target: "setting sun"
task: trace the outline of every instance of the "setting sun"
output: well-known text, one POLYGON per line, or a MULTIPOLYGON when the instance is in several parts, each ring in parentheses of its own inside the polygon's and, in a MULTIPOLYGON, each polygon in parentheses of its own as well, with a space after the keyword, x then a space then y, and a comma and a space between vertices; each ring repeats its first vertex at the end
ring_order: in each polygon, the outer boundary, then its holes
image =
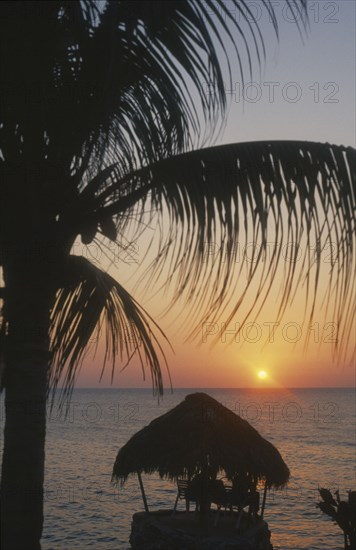
POLYGON ((268 376, 266 371, 262 370, 258 372, 258 378, 262 380, 266 379, 267 377, 268 376))

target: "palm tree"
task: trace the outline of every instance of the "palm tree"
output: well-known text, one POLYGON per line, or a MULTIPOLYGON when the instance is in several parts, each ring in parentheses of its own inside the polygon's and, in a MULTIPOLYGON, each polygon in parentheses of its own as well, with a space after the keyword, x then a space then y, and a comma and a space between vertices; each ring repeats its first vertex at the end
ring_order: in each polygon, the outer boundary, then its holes
MULTIPOLYGON (((151 318, 116 280, 83 258, 71 255, 72 246, 79 234, 84 244, 100 238, 103 245, 126 231, 139 232, 147 217, 165 218, 169 230, 161 236, 160 251, 150 273, 150 281, 157 277, 166 258, 170 258, 171 276, 178 275, 177 299, 182 293, 204 319, 218 314, 233 297, 232 254, 224 262, 225 252, 230 252, 244 231, 263 244, 247 279, 249 287, 263 261, 268 235, 268 223, 273 225, 275 246, 270 263, 263 268, 254 309, 255 313, 268 294, 269 283, 279 264, 282 240, 288 235, 296 243, 327 240, 338 244, 337 259, 329 273, 330 300, 339 323, 340 342, 346 342, 351 329, 353 285, 348 276, 353 260, 355 150, 346 147, 304 142, 246 143, 192 150, 207 143, 226 108, 223 70, 233 56, 244 79, 245 60, 250 71, 254 59, 263 62, 264 46, 259 26, 251 23, 252 14, 245 0, 233 1, 239 17, 234 17, 223 1, 137 2, 119 1, 104 1, 2 2, 0 23, 2 96, 0 117, 1 257, 5 286, 2 292, 4 303, 1 335, 4 346, 5 427, 1 493, 3 549, 39 549, 43 520, 43 488, 47 390, 62 380, 69 395, 92 332, 105 326, 106 357, 114 368, 117 357, 129 360, 135 353, 150 369, 154 387, 162 391, 162 336, 151 318), (213 264, 206 261, 205 245, 220 241, 222 251, 213 264), (209 296, 204 295, 204 283, 213 272, 217 282, 209 296), (206 83, 216 92, 206 95, 206 83), (134 337, 125 339, 128 325, 134 337)), ((314 259, 306 253, 302 267, 314 306, 320 268, 320 253, 314 259)), ((293 266, 286 274, 279 315, 304 275, 293 266)), ((306 11, 306 0, 287 0, 298 21, 306 11)), ((262 0, 277 31, 277 20, 268 0, 262 0)), ((240 302, 234 303, 232 314, 236 313, 240 302)))

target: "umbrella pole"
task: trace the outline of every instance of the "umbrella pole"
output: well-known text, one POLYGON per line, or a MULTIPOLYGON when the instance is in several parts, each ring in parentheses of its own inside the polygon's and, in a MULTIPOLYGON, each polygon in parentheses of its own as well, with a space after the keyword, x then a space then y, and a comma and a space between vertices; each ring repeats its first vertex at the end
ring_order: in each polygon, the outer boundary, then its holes
POLYGON ((145 511, 147 514, 149 511, 146 497, 142 480, 140 472, 137 472, 140 488, 144 505, 145 511))
POLYGON ((266 502, 267 490, 267 480, 265 483, 263 498, 261 512, 261 519, 263 519, 265 507, 266 502))

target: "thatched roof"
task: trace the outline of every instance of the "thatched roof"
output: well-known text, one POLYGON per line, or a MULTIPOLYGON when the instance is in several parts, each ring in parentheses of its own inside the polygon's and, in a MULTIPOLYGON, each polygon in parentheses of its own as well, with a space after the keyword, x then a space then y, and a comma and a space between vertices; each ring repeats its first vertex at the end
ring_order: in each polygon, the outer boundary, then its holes
POLYGON ((131 473, 151 473, 158 471, 161 477, 175 478, 185 474, 191 475, 208 461, 213 468, 224 470, 228 478, 232 479, 236 473, 248 473, 259 479, 265 479, 268 486, 282 486, 289 480, 289 470, 278 450, 258 433, 248 422, 205 393, 195 393, 189 395, 178 405, 153 421, 134 435, 119 451, 113 469, 113 479, 123 483, 131 473))

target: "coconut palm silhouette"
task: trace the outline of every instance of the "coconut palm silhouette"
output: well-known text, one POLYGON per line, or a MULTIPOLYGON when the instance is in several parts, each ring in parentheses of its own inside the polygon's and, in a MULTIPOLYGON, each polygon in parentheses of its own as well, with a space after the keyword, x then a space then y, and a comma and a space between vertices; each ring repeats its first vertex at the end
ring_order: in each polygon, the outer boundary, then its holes
MULTIPOLYGON (((354 257, 354 198, 353 187, 355 151, 347 147, 305 142, 260 142, 201 148, 218 127, 226 108, 224 70, 231 76, 229 63, 235 62, 244 78, 243 48, 249 71, 255 58, 262 63, 265 43, 246 1, 233 2, 239 16, 235 18, 222 0, 172 2, 85 1, 2 2, 0 22, 2 99, 0 108, 1 260, 5 285, 1 293, 4 303, 1 335, 4 345, 5 426, 1 492, 3 549, 39 549, 43 520, 43 486, 47 387, 56 387, 61 377, 69 394, 86 348, 95 331, 104 328, 106 341, 106 361, 126 360, 136 354, 150 369, 154 387, 162 390, 162 336, 151 318, 117 280, 84 258, 70 254, 78 235, 84 244, 99 239, 114 241, 128 230, 131 237, 148 217, 164 217, 167 229, 148 281, 154 281, 168 257, 179 281, 175 298, 183 294, 204 320, 218 314, 231 300, 234 247, 244 229, 262 245, 247 279, 250 286, 258 265, 262 265, 268 236, 268 224, 273 224, 275 247, 260 281, 255 303, 257 309, 268 293, 269 282, 279 264, 282 244, 287 235, 294 243, 328 240, 337 244, 337 261, 330 271, 329 286, 339 329, 339 353, 351 330, 353 285, 348 276, 354 257), (212 263, 205 258, 205 244, 219 243, 221 251, 212 263), (214 271, 216 283, 210 295, 205 295, 205 283, 214 271)), ((312 258, 306 253, 302 264, 313 304, 320 270, 320 254, 312 258), (317 266, 315 278, 311 279, 312 262, 317 266)), ((280 314, 302 278, 293 263, 284 278, 280 314)), ((306 0, 288 2, 297 22, 306 12, 306 0)), ((262 1, 277 32, 277 21, 273 8, 267 0, 262 1)), ((240 305, 234 302, 231 315, 240 305)))

